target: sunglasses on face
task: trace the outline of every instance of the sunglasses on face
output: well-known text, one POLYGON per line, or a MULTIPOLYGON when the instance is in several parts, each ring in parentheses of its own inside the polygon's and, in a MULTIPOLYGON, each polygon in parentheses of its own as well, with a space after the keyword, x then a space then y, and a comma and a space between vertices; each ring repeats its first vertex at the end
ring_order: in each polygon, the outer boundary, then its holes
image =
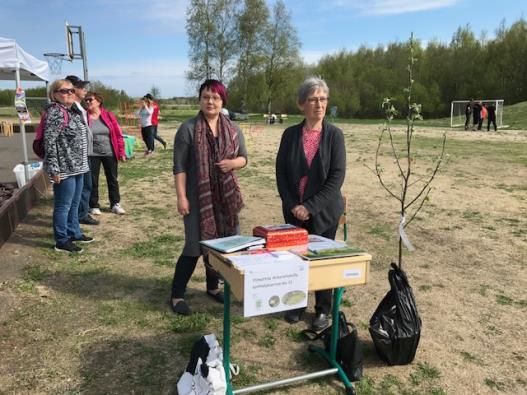
POLYGON ((75 92, 75 90, 73 89, 58 89, 53 92, 63 94, 65 95, 68 94, 74 94, 75 92))
POLYGON ((94 99, 92 98, 86 98, 85 101, 86 103, 90 103, 94 101, 94 99))

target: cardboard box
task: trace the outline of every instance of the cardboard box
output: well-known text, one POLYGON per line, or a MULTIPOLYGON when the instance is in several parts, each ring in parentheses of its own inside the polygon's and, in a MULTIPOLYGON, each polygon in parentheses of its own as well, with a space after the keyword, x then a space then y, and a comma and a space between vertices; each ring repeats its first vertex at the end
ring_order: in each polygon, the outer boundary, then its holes
MULTIPOLYGON (((313 261, 309 261, 309 269, 308 290, 311 291, 358 285, 367 283, 369 279, 370 264, 372 257, 368 254, 364 254, 359 256, 336 258, 313 261)), ((210 250, 209 260, 211 265, 217 270, 230 285, 232 294, 239 301, 243 301, 244 291, 244 272, 229 264, 226 259, 229 255, 210 250)))

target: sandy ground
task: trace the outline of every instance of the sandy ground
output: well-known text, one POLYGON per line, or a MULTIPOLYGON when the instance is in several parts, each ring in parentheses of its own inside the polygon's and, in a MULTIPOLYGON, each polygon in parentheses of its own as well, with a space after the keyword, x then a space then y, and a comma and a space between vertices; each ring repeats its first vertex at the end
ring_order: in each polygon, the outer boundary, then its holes
MULTIPOLYGON (((448 160, 436 178, 428 201, 407 232, 417 251, 404 254, 404 266, 414 291, 423 324, 421 342, 412 365, 389 367, 377 358, 367 329, 370 317, 388 289, 387 271, 397 252, 397 202, 387 196, 372 171, 379 127, 341 125, 345 133, 348 169, 343 191, 349 198, 349 242, 373 254, 369 284, 347 289, 344 312, 358 327, 365 353, 363 381, 357 385, 359 393, 405 393, 456 394, 525 393, 527 389, 526 307, 527 303, 527 134, 521 130, 493 133, 449 132, 447 143, 448 160)), ((182 220, 176 215, 170 159, 168 152, 152 159, 159 173, 131 182, 122 179, 123 206, 129 211, 122 219, 105 211, 102 226, 89 231, 101 242, 89 247, 82 257, 71 259, 51 253, 50 201, 42 202, 0 251, 0 393, 174 393, 174 383, 189 357, 177 345, 189 338, 173 330, 179 324, 164 305, 174 268, 121 252, 168 230, 175 233, 174 250, 181 248, 182 220), (124 303, 150 303, 138 317, 122 307, 124 303), (108 324, 107 310, 123 322, 108 324), (158 367, 152 377, 142 377, 152 364, 158 367)), ((241 365, 248 383, 282 378, 323 368, 323 364, 308 358, 304 343, 293 341, 289 331, 303 329, 313 316, 308 314, 305 321, 290 328, 279 316, 240 320, 234 324, 232 358, 241 365)), ((276 126, 252 128, 246 131, 250 156, 248 166, 239 177, 246 205, 241 215, 242 234, 249 234, 254 225, 282 222, 280 204, 274 182, 274 160, 282 130, 276 126)), ((221 309, 199 315, 212 307, 204 295, 204 271, 200 263, 188 290, 189 303, 197 315, 207 321, 206 328, 221 334, 221 309)), ((432 152, 439 152, 442 129, 416 130, 416 138, 424 140, 415 163, 418 174, 428 172, 433 167, 432 152)), ((279 390, 274 393, 309 394, 342 393, 342 385, 335 380, 328 379, 279 390)), ((389 178, 393 162, 384 150, 381 160, 389 178)), ((176 128, 166 124, 160 133, 171 141, 176 128)), ((241 312, 240 304, 234 306, 235 315, 241 312)), ((135 164, 148 160, 138 156, 135 164)))

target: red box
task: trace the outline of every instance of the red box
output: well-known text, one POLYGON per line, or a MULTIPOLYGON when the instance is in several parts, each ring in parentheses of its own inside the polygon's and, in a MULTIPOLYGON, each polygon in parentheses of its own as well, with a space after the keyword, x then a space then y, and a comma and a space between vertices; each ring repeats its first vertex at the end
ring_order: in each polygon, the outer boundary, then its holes
POLYGON ((282 224, 280 225, 272 225, 258 226, 253 229, 253 236, 265 237, 266 241, 266 248, 277 248, 307 244, 308 238, 308 233, 305 229, 289 224, 282 224))

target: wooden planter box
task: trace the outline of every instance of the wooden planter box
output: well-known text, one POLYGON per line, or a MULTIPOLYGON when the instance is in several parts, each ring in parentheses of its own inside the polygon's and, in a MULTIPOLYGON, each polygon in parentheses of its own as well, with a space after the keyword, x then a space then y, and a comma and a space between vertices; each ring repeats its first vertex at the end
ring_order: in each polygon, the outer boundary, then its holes
POLYGON ((33 177, 22 188, 17 190, 12 197, 5 202, 0 208, 0 247, 7 241, 18 225, 26 216, 39 199, 46 194, 49 186, 48 178, 42 170, 33 177))

